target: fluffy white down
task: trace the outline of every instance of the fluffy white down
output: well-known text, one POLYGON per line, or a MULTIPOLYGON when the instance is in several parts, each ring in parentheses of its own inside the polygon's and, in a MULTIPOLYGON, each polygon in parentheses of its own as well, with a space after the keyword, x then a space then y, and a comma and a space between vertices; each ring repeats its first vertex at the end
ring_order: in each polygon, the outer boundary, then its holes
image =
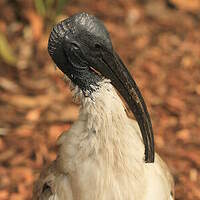
MULTIPOLYGON (((57 158, 53 165, 53 174, 55 174, 51 181, 52 195, 44 200, 107 200, 172 200, 173 184, 172 178, 165 163, 156 154, 155 163, 151 164, 145 164, 144 159, 144 147, 138 126, 136 122, 128 118, 123 104, 113 87, 108 80, 104 80, 100 85, 99 89, 92 93, 92 99, 88 97, 84 98, 78 88, 74 88, 75 98, 81 100, 81 105, 79 118, 73 125, 69 131, 63 133, 57 142, 59 149, 57 158)), ((40 178, 36 184, 39 184, 44 178, 41 173, 40 178)), ((48 174, 46 170, 47 175, 45 177, 52 175, 52 171, 48 174)), ((39 193, 36 188, 35 193, 39 193)))

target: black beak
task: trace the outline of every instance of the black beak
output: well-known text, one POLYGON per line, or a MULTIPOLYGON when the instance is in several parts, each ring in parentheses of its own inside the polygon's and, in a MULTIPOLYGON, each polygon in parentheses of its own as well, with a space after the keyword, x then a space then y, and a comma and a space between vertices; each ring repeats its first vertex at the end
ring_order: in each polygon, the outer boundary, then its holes
POLYGON ((113 51, 112 53, 106 50, 102 50, 101 53, 101 58, 95 58, 99 60, 95 63, 100 63, 95 66, 92 66, 98 70, 103 75, 107 78, 109 78, 111 81, 113 85, 119 92, 125 100, 133 113, 139 125, 142 135, 144 143, 145 149, 145 161, 146 163, 150 163, 154 162, 154 157, 155 153, 154 148, 154 142, 153 131, 151 122, 149 114, 147 110, 147 108, 143 98, 135 82, 125 66, 120 58, 117 54, 117 53, 113 51))

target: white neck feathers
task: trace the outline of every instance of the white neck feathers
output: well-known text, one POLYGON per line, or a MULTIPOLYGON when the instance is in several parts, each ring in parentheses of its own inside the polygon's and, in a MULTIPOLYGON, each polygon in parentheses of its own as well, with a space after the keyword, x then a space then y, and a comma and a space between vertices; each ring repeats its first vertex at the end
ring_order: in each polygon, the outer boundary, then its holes
MULTIPOLYGON (((125 111, 124 105, 111 84, 108 80, 105 80, 99 84, 99 88, 92 93, 92 97, 83 97, 81 92, 77 92, 75 97, 79 97, 81 101, 80 115, 78 119, 67 133, 63 133, 58 141, 58 145, 60 145, 59 151, 59 155, 57 159, 59 167, 62 172, 74 174, 80 171, 89 171, 87 176, 92 175, 91 180, 96 179, 95 183, 99 189, 96 194, 103 194, 105 191, 100 191, 106 184, 108 189, 112 185, 113 181, 117 179, 116 186, 117 187, 122 184, 125 188, 129 188, 130 192, 126 189, 127 195, 133 193, 133 188, 137 189, 142 183, 143 179, 140 177, 143 172, 143 167, 144 147, 137 124, 128 118, 125 111), (90 168, 94 165, 94 169, 90 168), (101 174, 96 172, 101 171, 101 174)), ((120 194, 116 194, 116 197, 124 196, 123 191, 120 191, 120 194)), ((78 175, 74 180, 76 180, 82 175, 78 175)), ((77 180, 73 185, 77 186, 77 180)), ((85 184, 80 181, 80 185, 85 184)))

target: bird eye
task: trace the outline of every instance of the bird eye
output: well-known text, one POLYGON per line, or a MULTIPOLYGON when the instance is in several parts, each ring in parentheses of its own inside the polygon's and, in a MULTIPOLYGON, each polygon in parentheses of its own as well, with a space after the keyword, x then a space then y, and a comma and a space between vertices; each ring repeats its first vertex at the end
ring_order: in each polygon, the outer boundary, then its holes
POLYGON ((74 43, 71 43, 71 49, 75 50, 79 50, 80 49, 78 44, 74 43))
POLYGON ((96 42, 95 47, 96 49, 100 49, 101 47, 101 45, 97 43, 96 42))

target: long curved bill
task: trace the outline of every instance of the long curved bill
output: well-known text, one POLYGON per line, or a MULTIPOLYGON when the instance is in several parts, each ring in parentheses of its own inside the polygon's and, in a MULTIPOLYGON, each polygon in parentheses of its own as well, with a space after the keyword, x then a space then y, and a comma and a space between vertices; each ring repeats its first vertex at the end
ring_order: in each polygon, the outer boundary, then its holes
POLYGON ((107 51, 103 51, 101 52, 102 56, 100 60, 99 61, 105 66, 103 67, 99 66, 97 70, 101 72, 105 77, 109 78, 114 86, 119 92, 125 100, 133 113, 139 125, 143 139, 144 144, 145 148, 145 161, 146 163, 150 163, 154 162, 154 157, 155 153, 154 148, 154 142, 153 131, 151 122, 149 114, 147 110, 147 108, 143 98, 135 82, 125 66, 120 58, 117 54, 117 53, 113 51, 112 53, 107 51))

